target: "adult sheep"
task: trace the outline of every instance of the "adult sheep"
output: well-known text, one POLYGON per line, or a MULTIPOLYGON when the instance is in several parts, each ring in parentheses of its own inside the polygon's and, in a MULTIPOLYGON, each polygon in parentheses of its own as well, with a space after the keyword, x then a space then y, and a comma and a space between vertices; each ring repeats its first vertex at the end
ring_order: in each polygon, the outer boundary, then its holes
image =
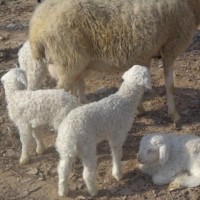
POLYGON ((56 67, 59 74, 58 86, 68 90, 70 89, 79 95, 81 100, 85 101, 84 90, 84 78, 89 70, 95 70, 105 72, 124 71, 136 64, 150 66, 150 62, 153 57, 160 55, 163 61, 164 67, 165 83, 167 95, 168 112, 173 122, 177 122, 180 117, 175 107, 173 92, 173 64, 178 55, 185 50, 191 41, 194 33, 197 27, 200 23, 200 0, 163 0, 161 1, 153 0, 73 0, 48 0, 39 5, 35 11, 30 23, 30 27, 29 38, 33 55, 34 58, 41 61, 45 58, 56 67))

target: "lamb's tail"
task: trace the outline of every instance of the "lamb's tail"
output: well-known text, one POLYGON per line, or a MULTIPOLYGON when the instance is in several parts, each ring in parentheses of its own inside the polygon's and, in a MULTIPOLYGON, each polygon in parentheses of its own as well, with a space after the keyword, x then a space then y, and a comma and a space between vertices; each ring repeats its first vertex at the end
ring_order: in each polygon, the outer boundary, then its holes
POLYGON ((189 175, 185 174, 186 175, 182 175, 175 178, 174 180, 169 186, 170 191, 182 188, 189 187, 195 187, 200 185, 200 176, 189 175))

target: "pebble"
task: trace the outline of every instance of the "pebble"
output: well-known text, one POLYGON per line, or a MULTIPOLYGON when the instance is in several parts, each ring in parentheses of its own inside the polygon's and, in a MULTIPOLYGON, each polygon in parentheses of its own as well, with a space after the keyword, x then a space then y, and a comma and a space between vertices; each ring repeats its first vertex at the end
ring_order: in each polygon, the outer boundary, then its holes
POLYGON ((16 27, 17 25, 15 23, 11 23, 7 25, 8 30, 9 29, 12 29, 16 27))

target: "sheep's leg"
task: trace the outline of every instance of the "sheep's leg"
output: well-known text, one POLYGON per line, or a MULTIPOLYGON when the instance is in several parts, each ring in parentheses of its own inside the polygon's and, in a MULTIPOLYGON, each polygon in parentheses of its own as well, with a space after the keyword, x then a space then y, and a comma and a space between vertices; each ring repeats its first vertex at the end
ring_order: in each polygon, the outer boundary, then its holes
POLYGON ((20 164, 27 164, 29 161, 29 148, 32 137, 31 135, 31 131, 30 127, 29 127, 25 125, 26 126, 19 127, 20 137, 20 138, 22 145, 22 153, 20 159, 20 164))
POLYGON ((70 157, 65 157, 65 158, 60 160, 58 167, 58 180, 59 178, 58 185, 58 195, 60 196, 64 196, 68 194, 68 181, 70 174, 72 166, 73 161, 74 159, 70 157))
POLYGON ((96 153, 95 148, 88 148, 87 155, 81 156, 81 157, 83 164, 84 169, 83 170, 83 178, 86 184, 88 191, 91 196, 95 196, 97 194, 96 181, 96 153))
POLYGON ((45 150, 45 146, 41 138, 40 131, 40 129, 38 128, 33 130, 32 131, 32 135, 36 142, 36 153, 38 154, 42 154, 45 150))
POLYGON ((115 179, 120 180, 122 177, 123 176, 121 164, 122 154, 122 145, 124 144, 119 144, 118 142, 118 145, 114 145, 110 144, 111 149, 112 153, 113 168, 112 169, 112 175, 115 179))
POLYGON ((172 64, 166 65, 168 64, 164 63, 164 68, 165 84, 166 89, 167 97, 168 113, 173 122, 177 123, 176 122, 180 119, 180 116, 176 110, 175 105, 173 92, 174 88, 173 75, 173 66, 172 64))
POLYGON ((57 67, 56 72, 58 81, 57 86, 59 88, 63 88, 68 91, 70 90, 74 95, 78 96, 78 97, 82 103, 88 102, 85 96, 85 85, 84 78, 87 73, 86 71, 88 71, 86 69, 88 65, 88 61, 85 57, 83 58, 79 58, 81 57, 76 58, 77 55, 74 55, 73 59, 70 60, 70 63, 67 64, 67 66, 63 65, 64 66, 56 65, 57 67), (78 59, 78 64, 77 62, 78 59))
POLYGON ((72 94, 78 97, 79 101, 84 104, 88 103, 88 101, 85 95, 85 81, 82 79, 81 79, 72 86, 72 94))
POLYGON ((171 183, 170 182, 169 189, 170 191, 179 189, 187 187, 195 187, 200 185, 200 175, 199 166, 194 166, 189 175, 185 173, 183 174, 181 174, 175 177, 171 183))

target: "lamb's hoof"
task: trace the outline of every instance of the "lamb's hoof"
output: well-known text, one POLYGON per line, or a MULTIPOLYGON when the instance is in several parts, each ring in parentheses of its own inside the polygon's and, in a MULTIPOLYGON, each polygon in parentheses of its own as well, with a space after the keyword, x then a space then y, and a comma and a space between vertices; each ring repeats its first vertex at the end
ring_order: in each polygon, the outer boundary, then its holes
POLYGON ((141 116, 145 115, 145 110, 143 106, 139 106, 137 109, 137 112, 139 116, 141 116))
POLYGON ((43 154, 45 150, 45 146, 40 147, 42 148, 37 148, 36 151, 37 154, 39 155, 43 154))
POLYGON ((170 119, 171 117, 172 122, 176 123, 180 120, 180 116, 178 112, 176 110, 174 113, 170 114, 170 119))
POLYGON ((89 102, 89 101, 86 97, 84 98, 80 98, 79 101, 81 104, 88 104, 89 102))
POLYGON ((117 173, 112 173, 112 175, 115 179, 119 181, 120 180, 122 179, 123 175, 123 173, 121 172, 117 173))
POLYGON ((21 165, 23 165, 28 164, 29 160, 29 158, 20 158, 20 161, 19 161, 21 165))
POLYGON ((180 184, 176 182, 172 182, 171 184, 170 182, 169 188, 168 186, 169 191, 174 191, 182 188, 180 184))
POLYGON ((89 191, 88 191, 91 197, 92 196, 93 197, 97 195, 98 191, 95 187, 94 189, 93 189, 89 191))
POLYGON ((68 194, 68 190, 64 189, 66 190, 63 190, 59 189, 58 193, 59 197, 66 197, 68 194))

